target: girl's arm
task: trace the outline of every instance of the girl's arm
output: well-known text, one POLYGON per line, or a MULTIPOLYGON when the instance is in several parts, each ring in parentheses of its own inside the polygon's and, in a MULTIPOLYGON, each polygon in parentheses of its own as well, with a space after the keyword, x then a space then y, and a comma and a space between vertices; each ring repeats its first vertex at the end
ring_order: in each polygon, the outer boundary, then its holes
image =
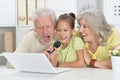
POLYGON ((51 55, 50 53, 50 60, 51 64, 55 67, 57 67, 58 61, 58 54, 56 49, 51 55))
POLYGON ((83 49, 79 50, 76 51, 77 57, 77 61, 71 62, 65 62, 59 63, 59 65, 57 66, 62 67, 71 67, 75 68, 84 67, 85 66, 84 57, 83 49))

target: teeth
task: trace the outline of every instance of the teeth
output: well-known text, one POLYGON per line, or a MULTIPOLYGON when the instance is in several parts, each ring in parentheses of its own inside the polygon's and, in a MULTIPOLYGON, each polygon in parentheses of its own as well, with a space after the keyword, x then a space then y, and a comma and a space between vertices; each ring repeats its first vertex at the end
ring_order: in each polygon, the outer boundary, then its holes
POLYGON ((63 38, 63 40, 67 38, 65 37, 61 37, 62 40, 63 38))
POLYGON ((82 34, 82 36, 85 36, 87 34, 82 34))
POLYGON ((64 38, 66 37, 61 37, 64 38))

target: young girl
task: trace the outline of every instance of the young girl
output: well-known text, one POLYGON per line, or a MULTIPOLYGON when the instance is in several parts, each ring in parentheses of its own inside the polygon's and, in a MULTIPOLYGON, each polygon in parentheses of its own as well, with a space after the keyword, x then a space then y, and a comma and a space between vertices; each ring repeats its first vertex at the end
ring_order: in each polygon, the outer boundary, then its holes
MULTIPOLYGON (((57 49, 58 53, 58 62, 57 62, 56 66, 61 67, 83 67, 85 66, 84 57, 83 48, 84 50, 84 44, 81 38, 79 37, 73 37, 72 35, 74 31, 75 19, 75 15, 72 13, 68 13, 70 14, 66 14, 60 15, 56 24, 56 33, 57 37, 61 43, 61 46, 57 49)), ((56 63, 55 61, 57 61, 57 59, 55 59, 51 62, 54 63, 56 63)))

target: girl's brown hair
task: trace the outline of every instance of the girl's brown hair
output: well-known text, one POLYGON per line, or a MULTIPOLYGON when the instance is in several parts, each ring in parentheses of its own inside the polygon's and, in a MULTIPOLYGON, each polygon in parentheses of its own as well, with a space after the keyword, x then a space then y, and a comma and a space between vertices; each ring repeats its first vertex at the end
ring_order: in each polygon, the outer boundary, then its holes
MULTIPOLYGON (((57 26, 59 22, 60 21, 64 20, 68 22, 72 29, 74 28, 75 24, 75 14, 73 13, 67 13, 60 15, 57 21, 56 26, 57 26)), ((56 27, 56 28, 57 28, 58 27, 56 27)))

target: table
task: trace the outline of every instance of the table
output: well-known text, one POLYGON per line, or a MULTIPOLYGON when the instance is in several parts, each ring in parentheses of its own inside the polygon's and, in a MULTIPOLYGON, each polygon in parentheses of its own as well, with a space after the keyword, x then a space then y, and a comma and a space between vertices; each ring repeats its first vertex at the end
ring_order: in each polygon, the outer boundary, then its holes
POLYGON ((20 72, 13 69, 7 69, 3 68, 1 69, 0 67, 0 80, 120 80, 120 73, 114 72, 113 71, 109 69, 105 69, 91 68, 73 68, 69 71, 61 73, 55 74, 50 74, 36 73, 20 72))

